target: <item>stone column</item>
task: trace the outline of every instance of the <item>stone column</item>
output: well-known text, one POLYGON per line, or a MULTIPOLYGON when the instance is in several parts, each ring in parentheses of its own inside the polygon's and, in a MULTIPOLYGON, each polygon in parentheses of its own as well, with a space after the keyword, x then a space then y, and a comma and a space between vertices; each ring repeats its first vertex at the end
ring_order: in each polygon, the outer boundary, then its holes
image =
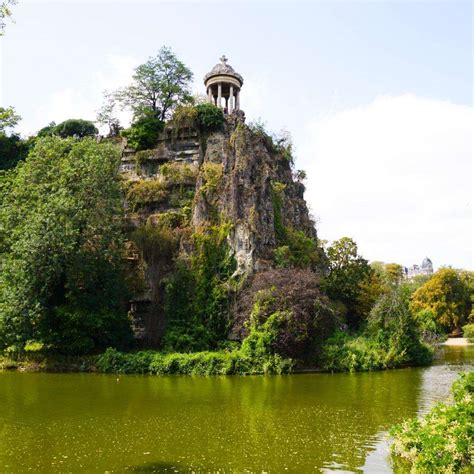
POLYGON ((238 88, 236 95, 236 110, 239 110, 240 108, 240 91, 238 88))
POLYGON ((220 83, 218 83, 218 91, 217 102, 217 106, 221 108, 222 104, 221 105, 222 91, 222 84, 220 83))
POLYGON ((214 103, 213 102, 212 88, 208 87, 208 100, 210 103, 214 103))
POLYGON ((233 105, 234 96, 233 98, 233 85, 230 85, 230 91, 229 100, 228 113, 230 114, 233 110, 234 106, 233 105))

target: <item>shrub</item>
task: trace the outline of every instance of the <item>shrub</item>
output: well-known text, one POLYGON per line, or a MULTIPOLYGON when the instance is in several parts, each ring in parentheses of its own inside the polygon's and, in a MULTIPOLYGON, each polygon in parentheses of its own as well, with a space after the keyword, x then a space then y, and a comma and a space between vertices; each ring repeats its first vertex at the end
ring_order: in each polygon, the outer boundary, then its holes
MULTIPOLYGON (((83 138, 87 136, 94 136, 98 134, 98 130, 97 129, 92 122, 86 120, 78 119, 69 119, 55 126, 53 130, 53 134, 60 136, 62 138, 72 137, 83 138)), ((41 130, 44 131, 45 129, 41 130)))
POLYGON ((100 371, 107 373, 122 373, 126 374, 139 373, 149 373, 150 369, 149 368, 154 356, 154 353, 150 351, 143 351, 135 353, 124 353, 112 348, 108 348, 105 352, 97 357, 96 366, 100 371))
POLYGON ((473 342, 474 344, 474 323, 472 323, 464 326, 463 327, 463 333, 464 337, 468 339, 469 342, 473 342))
POLYGON ((147 262, 151 263, 155 263, 160 259, 165 262, 171 259, 178 246, 178 242, 177 235, 168 227, 160 225, 145 224, 134 230, 130 237, 130 238, 141 252, 147 262))
POLYGON ((284 360, 277 356, 270 356, 256 360, 249 357, 241 351, 237 350, 215 352, 207 351, 191 353, 164 353, 149 351, 144 351, 133 353, 125 353, 109 348, 106 352, 98 356, 96 360, 96 367, 100 372, 129 374, 134 373, 164 375, 225 375, 274 374, 289 373, 293 367, 291 361, 284 360))
POLYGON ((382 295, 370 313, 368 320, 367 332, 369 336, 373 338, 387 349, 387 356, 393 366, 408 364, 424 365, 431 361, 431 352, 427 346, 420 341, 420 332, 417 324, 409 311, 408 304, 397 291, 391 293, 382 295))
POLYGON ((234 331, 242 336, 248 335, 242 346, 254 350, 258 353, 277 354, 284 358, 302 359, 306 361, 311 361, 319 351, 322 343, 334 330, 338 321, 336 313, 326 297, 320 293, 319 280, 316 274, 308 270, 286 269, 275 269, 257 274, 239 296, 239 304, 234 331))
POLYGON ((275 249, 274 254, 274 260, 277 267, 285 268, 288 267, 300 267, 298 268, 314 267, 319 260, 319 250, 316 241, 309 237, 307 237, 303 231, 294 230, 293 228, 289 227, 284 229, 286 244, 275 249))
POLYGON ((196 107, 191 105, 181 105, 175 108, 173 113, 172 122, 174 126, 176 131, 183 128, 192 128, 196 126, 197 122, 198 112, 196 107))
POLYGON ((223 165, 218 163, 207 162, 202 165, 201 170, 202 184, 200 190, 203 195, 208 196, 215 192, 218 186, 221 181, 223 174, 223 165))
POLYGON ((173 185, 194 185, 196 181, 198 170, 197 166, 191 164, 174 162, 173 162, 163 164, 160 168, 160 172, 163 177, 165 177, 168 182, 173 185))
POLYGON ((197 113, 197 123, 200 130, 205 132, 209 132, 219 130, 223 127, 224 121, 224 115, 222 109, 210 103, 205 103, 194 106, 197 113))
POLYGON ((432 473, 472 472, 473 458, 474 433, 472 423, 474 416, 474 372, 461 374, 460 378, 453 384, 452 391, 453 404, 439 403, 427 414, 421 418, 409 420, 392 428, 390 433, 394 439, 391 449, 395 462, 402 460, 402 467, 411 472, 432 473))
POLYGON ((160 133, 164 127, 164 122, 153 116, 147 116, 142 118, 141 118, 132 124, 131 127, 121 132, 122 136, 126 137, 129 146, 137 151, 153 148, 156 144, 160 133))
POLYGON ((141 180, 127 183, 126 196, 127 201, 133 210, 136 210, 142 207, 152 204, 158 204, 163 202, 169 197, 169 191, 167 182, 161 177, 151 179, 141 180))

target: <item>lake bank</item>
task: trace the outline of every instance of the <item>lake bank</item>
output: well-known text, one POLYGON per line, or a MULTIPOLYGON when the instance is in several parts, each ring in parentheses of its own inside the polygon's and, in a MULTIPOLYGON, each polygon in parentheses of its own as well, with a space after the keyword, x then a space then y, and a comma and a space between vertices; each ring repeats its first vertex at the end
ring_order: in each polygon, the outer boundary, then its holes
POLYGON ((445 341, 442 344, 446 346, 466 346, 473 345, 473 343, 470 343, 467 338, 458 337, 456 338, 449 338, 445 341))

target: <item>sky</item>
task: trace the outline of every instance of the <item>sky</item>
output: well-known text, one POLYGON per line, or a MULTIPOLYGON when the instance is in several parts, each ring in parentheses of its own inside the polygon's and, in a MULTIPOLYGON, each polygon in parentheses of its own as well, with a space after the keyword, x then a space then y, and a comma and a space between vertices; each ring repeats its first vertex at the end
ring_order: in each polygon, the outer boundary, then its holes
POLYGON ((21 0, 13 9, 15 23, 9 23, 4 37, 0 38, 0 105, 14 106, 23 119, 17 129, 26 137, 51 122, 72 118, 94 119, 104 90, 113 90, 128 83, 135 67, 166 45, 194 72, 193 91, 205 94, 202 79, 224 53, 244 79, 240 102, 248 121, 262 120, 270 131, 289 130, 295 146, 296 168, 307 170, 306 198, 316 222, 319 238, 331 241, 347 235, 356 241, 363 256, 372 261, 396 262, 409 266, 430 257, 435 267, 448 266, 473 269, 472 228, 472 163, 474 135, 472 54, 473 50, 473 7, 470 1, 257 1, 70 1, 21 0))

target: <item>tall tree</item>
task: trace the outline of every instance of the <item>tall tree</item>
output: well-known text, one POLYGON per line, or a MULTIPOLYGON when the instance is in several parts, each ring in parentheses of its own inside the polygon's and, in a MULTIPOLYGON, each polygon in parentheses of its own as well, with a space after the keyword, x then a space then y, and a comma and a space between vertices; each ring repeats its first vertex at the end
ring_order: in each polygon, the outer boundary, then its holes
POLYGON ((348 311, 348 323, 355 325, 360 316, 357 310, 359 306, 358 299, 361 293, 361 284, 367 279, 371 272, 368 261, 358 254, 357 244, 349 237, 344 237, 334 242, 326 250, 328 262, 328 272, 322 280, 322 283, 329 297, 335 300, 342 302, 348 311))
POLYGON ((180 104, 190 102, 192 98, 190 88, 193 74, 175 55, 169 47, 162 47, 156 57, 150 57, 147 62, 137 67, 133 76, 133 82, 127 87, 118 91, 115 97, 125 106, 131 108, 136 119, 150 115, 163 121, 168 118, 175 107, 180 104))
POLYGON ((449 331, 451 330, 458 329, 467 322, 472 310, 472 298, 474 294, 474 276, 473 272, 460 271, 449 268, 442 268, 435 273, 426 283, 414 292, 410 306, 411 310, 415 315, 424 310, 428 310, 433 314, 438 325, 449 331))
POLYGON ((78 140, 53 136, 38 140, 24 163, 16 169, 0 205, 0 241, 3 254, 0 278, 0 349, 13 345, 21 350, 28 340, 36 341, 57 352, 82 353, 98 348, 119 344, 127 338, 129 331, 124 302, 125 295, 122 274, 123 249, 121 188, 118 173, 120 150, 109 143, 98 144, 92 137, 78 140))

